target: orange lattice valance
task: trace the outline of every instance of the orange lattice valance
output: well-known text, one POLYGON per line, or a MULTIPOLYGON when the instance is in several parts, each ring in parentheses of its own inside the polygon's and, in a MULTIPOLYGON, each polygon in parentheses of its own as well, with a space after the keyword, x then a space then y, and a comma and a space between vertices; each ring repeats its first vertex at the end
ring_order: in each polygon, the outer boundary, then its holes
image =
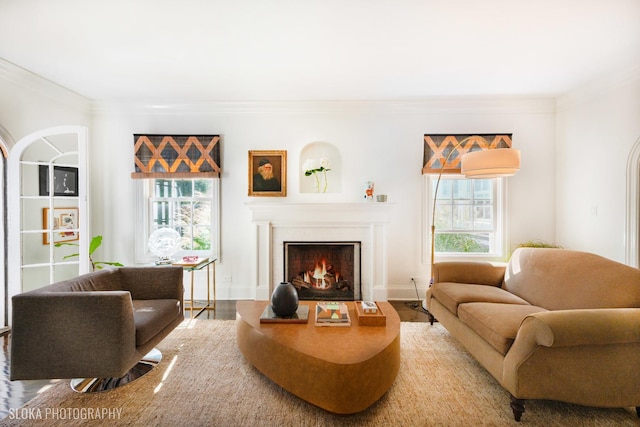
POLYGON ((468 152, 490 149, 501 148, 511 148, 512 144, 512 134, 459 134, 455 135, 437 134, 424 134, 424 149, 422 173, 426 174, 453 173, 460 173, 460 164, 461 156, 468 152), (451 150, 455 150, 448 159, 445 164, 443 164, 451 152, 451 150))
POLYGON ((220 165, 220 135, 164 135, 134 134, 134 156, 135 170, 132 174, 132 178, 185 178, 208 177, 219 177, 221 172, 220 165))

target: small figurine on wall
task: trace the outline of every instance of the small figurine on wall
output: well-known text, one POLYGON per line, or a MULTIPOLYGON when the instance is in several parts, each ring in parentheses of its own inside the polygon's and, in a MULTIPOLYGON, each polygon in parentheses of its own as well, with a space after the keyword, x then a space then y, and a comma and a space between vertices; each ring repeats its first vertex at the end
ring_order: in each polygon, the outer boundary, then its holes
POLYGON ((365 190, 364 199, 368 201, 372 201, 373 200, 374 190, 374 182, 372 181, 367 181, 365 186, 365 190))

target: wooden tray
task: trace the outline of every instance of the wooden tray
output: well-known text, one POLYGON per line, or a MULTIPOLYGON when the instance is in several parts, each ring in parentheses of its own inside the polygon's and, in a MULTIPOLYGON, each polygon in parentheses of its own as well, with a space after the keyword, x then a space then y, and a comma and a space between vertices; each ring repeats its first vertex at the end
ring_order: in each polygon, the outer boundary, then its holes
POLYGON ((377 313, 373 314, 364 313, 362 306, 360 301, 355 301, 354 305, 356 317, 360 326, 386 326, 386 316, 383 312, 379 304, 376 303, 377 309, 377 313))

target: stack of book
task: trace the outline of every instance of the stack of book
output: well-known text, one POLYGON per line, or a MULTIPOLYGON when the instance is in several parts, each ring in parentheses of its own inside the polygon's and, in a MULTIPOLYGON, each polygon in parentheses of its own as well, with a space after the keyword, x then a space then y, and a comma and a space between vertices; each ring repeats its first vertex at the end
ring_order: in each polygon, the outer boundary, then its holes
POLYGON ((351 326, 351 320, 349 315, 348 306, 343 302, 318 302, 316 305, 316 326, 351 326))

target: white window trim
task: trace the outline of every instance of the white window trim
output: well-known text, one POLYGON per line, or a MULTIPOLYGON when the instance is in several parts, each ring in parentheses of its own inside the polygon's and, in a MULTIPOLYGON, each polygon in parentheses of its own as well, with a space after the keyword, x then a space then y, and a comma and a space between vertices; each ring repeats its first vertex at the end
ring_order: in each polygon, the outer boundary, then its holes
MULTIPOLYGON (((496 196, 497 200, 496 219, 496 231, 498 234, 496 241, 496 251, 491 253, 459 253, 435 254, 435 261, 459 261, 463 259, 466 261, 487 261, 500 262, 505 261, 508 255, 509 230, 507 210, 508 202, 507 198, 508 190, 507 192, 508 181, 504 178, 496 178, 496 196)), ((422 194, 423 198, 422 231, 422 263, 430 266, 431 236, 431 229, 433 210, 433 192, 431 183, 439 178, 437 175, 424 174, 423 177, 422 194)), ((444 179, 448 178, 443 176, 444 179)))
MULTIPOLYGON (((135 260, 136 264, 146 264, 153 263, 157 257, 148 250, 148 242, 150 225, 149 218, 149 187, 147 179, 137 179, 135 192, 136 198, 135 245, 135 260)), ((181 251, 176 254, 176 258, 189 254, 196 254, 216 259, 220 262, 220 178, 213 178, 212 193, 212 205, 211 209, 212 221, 212 231, 213 237, 210 251, 181 251)))

